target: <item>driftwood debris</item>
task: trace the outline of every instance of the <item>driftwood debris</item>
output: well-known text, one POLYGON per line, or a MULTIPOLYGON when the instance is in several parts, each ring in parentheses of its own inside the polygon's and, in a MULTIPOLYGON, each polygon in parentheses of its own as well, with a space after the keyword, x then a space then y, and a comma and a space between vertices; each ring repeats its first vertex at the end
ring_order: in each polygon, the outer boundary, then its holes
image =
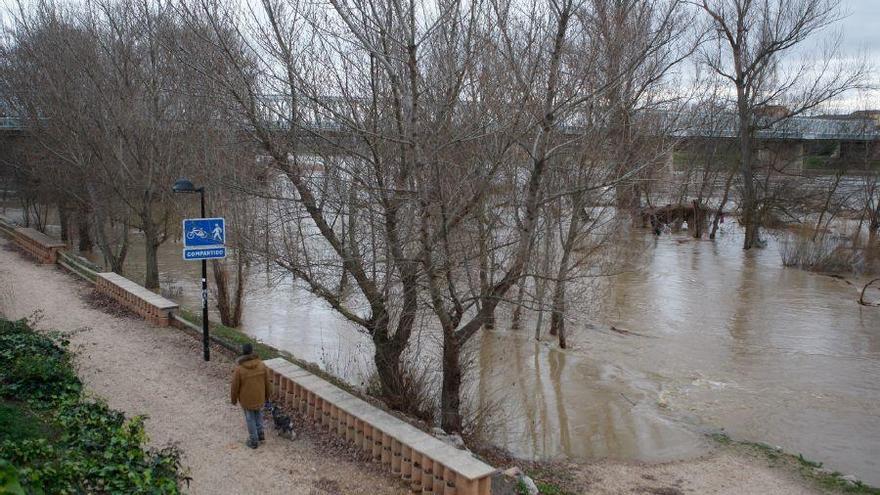
MULTIPOLYGON (((876 306, 879 304, 871 303, 865 301, 865 295, 869 287, 876 283, 880 282, 880 278, 876 278, 872 280, 865 284, 861 291, 859 300, 859 304, 866 306, 876 306)), ((878 288, 880 288, 880 284, 878 284, 878 288)))
POLYGON ((655 235, 659 235, 662 231, 663 226, 669 225, 676 229, 681 228, 682 224, 687 222, 690 229, 697 224, 706 225, 706 221, 710 212, 706 206, 697 204, 695 200, 692 204, 680 204, 674 205, 670 204, 660 207, 651 207, 643 208, 640 213, 643 227, 650 226, 655 235))

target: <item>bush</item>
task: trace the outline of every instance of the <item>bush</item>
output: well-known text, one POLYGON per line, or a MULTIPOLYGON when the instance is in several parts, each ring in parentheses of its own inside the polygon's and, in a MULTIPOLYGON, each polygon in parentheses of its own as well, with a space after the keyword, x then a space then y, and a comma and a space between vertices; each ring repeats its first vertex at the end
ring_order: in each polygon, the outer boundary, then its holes
POLYGON ((30 401, 38 404, 56 402, 80 395, 82 387, 70 362, 70 356, 66 349, 68 342, 59 336, 57 343, 50 338, 36 334, 29 328, 24 320, 13 322, 0 319, 0 361, 3 365, 0 369, 0 396, 20 401, 30 401))
POLYGON ((845 245, 845 242, 833 237, 823 237, 813 242, 810 236, 800 233, 795 233, 780 242, 780 253, 784 267, 796 267, 810 271, 830 273, 843 273, 860 271, 861 259, 857 251, 845 245))
POLYGON ((20 485, 24 493, 43 494, 87 493, 94 494, 124 493, 128 494, 179 493, 181 483, 188 480, 181 471, 180 452, 173 446, 160 450, 145 449, 147 439, 144 429, 144 416, 126 419, 123 413, 110 409, 105 403, 85 400, 82 395, 82 385, 74 372, 66 340, 57 334, 54 338, 34 333, 24 321, 12 322, 0 319, 0 399, 17 408, 28 408, 37 414, 21 414, 22 420, 46 421, 51 429, 60 433, 49 435, 38 435, 46 429, 31 425, 31 438, 0 439, 0 487, 20 485))

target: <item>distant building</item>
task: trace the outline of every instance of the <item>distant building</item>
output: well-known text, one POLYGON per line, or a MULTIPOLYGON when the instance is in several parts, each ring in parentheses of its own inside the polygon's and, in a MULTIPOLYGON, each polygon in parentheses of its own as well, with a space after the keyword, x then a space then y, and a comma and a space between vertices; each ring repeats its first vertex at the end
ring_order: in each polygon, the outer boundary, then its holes
POLYGON ((858 119, 870 120, 873 121, 876 127, 880 128, 880 110, 862 110, 853 112, 849 115, 853 118, 858 119))
POLYGON ((771 119, 779 119, 787 117, 791 115, 791 110, 787 107, 783 105, 769 105, 756 108, 754 112, 757 117, 765 117, 771 119))

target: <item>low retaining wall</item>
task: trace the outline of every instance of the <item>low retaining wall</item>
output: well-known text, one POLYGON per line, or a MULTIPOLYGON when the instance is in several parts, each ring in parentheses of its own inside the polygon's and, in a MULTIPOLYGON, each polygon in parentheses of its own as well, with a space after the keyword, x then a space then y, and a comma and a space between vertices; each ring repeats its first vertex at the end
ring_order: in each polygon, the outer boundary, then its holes
POLYGON ((34 229, 30 228, 15 228, 13 232, 13 239, 15 243, 32 256, 39 262, 45 264, 54 264, 57 260, 59 250, 66 247, 65 243, 57 241, 34 229))
POLYGON ((451 446, 297 366, 281 358, 265 361, 271 374, 279 403, 300 411, 303 415, 371 455, 373 459, 389 467, 392 473, 408 481, 414 493, 440 495, 489 495, 491 491, 491 479, 496 470, 464 451, 451 446))
POLYGON ((171 318, 171 313, 178 308, 178 304, 162 297, 135 283, 115 273, 97 273, 95 284, 95 288, 98 293, 107 295, 144 318, 151 323, 161 326, 168 326, 171 318))
POLYGON ((4 233, 11 238, 15 238, 15 224, 10 220, 4 216, 0 216, 0 232, 4 233))

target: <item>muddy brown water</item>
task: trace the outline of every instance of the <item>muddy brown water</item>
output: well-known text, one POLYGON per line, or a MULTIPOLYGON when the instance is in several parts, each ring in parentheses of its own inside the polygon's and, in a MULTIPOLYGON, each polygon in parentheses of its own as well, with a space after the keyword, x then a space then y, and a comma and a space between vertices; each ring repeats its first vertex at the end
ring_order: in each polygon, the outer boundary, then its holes
MULTIPOLYGON (((737 439, 764 442, 824 463, 827 468, 852 474, 871 484, 880 485, 880 308, 859 307, 857 289, 841 280, 781 266, 779 253, 772 241, 766 249, 741 251, 739 234, 727 231, 716 241, 693 241, 684 235, 640 238, 645 247, 636 268, 608 279, 588 316, 575 316, 569 324, 571 350, 558 350, 551 341, 534 342, 530 322, 518 333, 503 328, 483 334, 475 344, 470 394, 491 413, 484 423, 496 444, 526 457, 616 458, 655 462, 693 457, 707 452, 706 429, 723 428, 737 439)), ((272 278, 256 267, 248 290, 243 327, 251 336, 321 365, 357 384, 370 369, 372 350, 369 339, 289 280, 272 278)), ((192 307, 198 307, 198 263, 182 261, 179 244, 167 243, 160 251, 162 290, 192 307)), ((142 248, 135 245, 129 256, 128 274, 137 279, 143 271, 142 248)), ((418 348, 431 348, 431 335, 422 335, 413 344, 418 348)))

